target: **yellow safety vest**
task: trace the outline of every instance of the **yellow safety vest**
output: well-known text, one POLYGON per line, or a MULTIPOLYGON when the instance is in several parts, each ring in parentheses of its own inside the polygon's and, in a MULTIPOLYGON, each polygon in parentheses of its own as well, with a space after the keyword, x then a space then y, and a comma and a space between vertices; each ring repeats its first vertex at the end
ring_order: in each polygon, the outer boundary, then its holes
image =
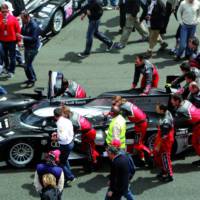
POLYGON ((120 115, 118 115, 118 116, 112 119, 110 125, 109 123, 108 133, 106 138, 106 142, 108 145, 111 144, 112 140, 115 139, 113 133, 113 129, 116 125, 120 130, 119 138, 118 139, 120 140, 121 144, 120 148, 125 149, 126 147, 126 143, 125 145, 126 139, 126 122, 124 118, 120 115))

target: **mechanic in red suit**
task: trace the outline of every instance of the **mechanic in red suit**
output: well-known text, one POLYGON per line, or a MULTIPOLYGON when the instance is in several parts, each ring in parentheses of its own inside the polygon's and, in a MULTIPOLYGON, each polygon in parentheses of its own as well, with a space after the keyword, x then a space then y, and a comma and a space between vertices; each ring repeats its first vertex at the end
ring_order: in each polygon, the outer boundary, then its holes
MULTIPOLYGON (((171 98, 171 103, 175 109, 174 112, 175 125, 179 125, 179 127, 184 124, 186 126, 191 126, 192 128, 192 145, 196 153, 200 156, 200 109, 196 108, 193 104, 186 100, 183 101, 180 95, 174 94, 173 94, 171 98)), ((193 164, 198 165, 200 165, 200 160, 198 161, 193 162, 193 164)))
POLYGON ((138 82, 141 74, 143 75, 141 82, 141 87, 143 90, 142 96, 143 95, 148 95, 152 87, 157 89, 159 81, 159 76, 158 71, 155 65, 153 65, 150 61, 145 59, 143 55, 138 55, 135 60, 135 71, 133 80, 132 85, 133 90, 135 88, 136 88, 138 82))
POLYGON ((158 125, 158 130, 155 141, 154 145, 153 156, 154 154, 154 159, 156 166, 162 171, 156 176, 162 181, 166 181, 164 182, 173 181, 173 174, 171 158, 171 154, 172 146, 174 142, 174 129, 173 118, 171 114, 167 109, 166 105, 161 104, 156 106, 156 111, 160 116, 159 122, 158 125))
POLYGON ((150 155, 151 152, 150 152, 149 148, 144 145, 144 140, 146 133, 146 132, 148 125, 147 119, 146 115, 142 110, 132 103, 127 101, 126 99, 122 99, 122 97, 120 96, 116 96, 115 99, 115 104, 120 106, 121 111, 123 116, 128 118, 129 120, 130 121, 134 123, 134 129, 137 137, 134 142, 133 148, 137 150, 139 152, 139 156, 141 160, 141 161, 145 162, 145 159, 144 152, 146 152, 150 155))
POLYGON ((88 160, 92 166, 97 164, 97 157, 99 157, 99 153, 96 150, 95 146, 96 130, 92 128, 92 126, 90 122, 84 117, 75 112, 71 112, 68 106, 62 106, 63 116, 71 120, 75 130, 79 130, 81 132, 82 144, 82 151, 87 153, 88 155, 88 160))
POLYGON ((68 97, 81 98, 86 98, 86 92, 84 88, 80 85, 74 81, 70 80, 68 80, 64 79, 63 82, 63 86, 62 84, 63 90, 63 95, 68 97))

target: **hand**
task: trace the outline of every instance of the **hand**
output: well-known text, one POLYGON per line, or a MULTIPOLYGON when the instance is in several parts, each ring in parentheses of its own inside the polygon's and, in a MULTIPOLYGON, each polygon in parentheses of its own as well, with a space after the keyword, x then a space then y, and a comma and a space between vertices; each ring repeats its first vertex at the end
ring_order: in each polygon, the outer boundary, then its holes
POLYGON ((23 40, 23 35, 19 34, 21 33, 16 33, 16 36, 22 38, 23 40))
POLYGON ((132 83, 131 88, 134 89, 136 88, 136 84, 132 83))
POLYGON ((141 93, 140 96, 147 96, 147 94, 145 93, 141 93))
POLYGON ((55 131, 53 134, 52 132, 51 139, 52 140, 54 141, 58 139, 57 134, 55 131))
POLYGON ((86 15, 83 13, 81 16, 81 20, 83 20, 84 19, 86 15))
POLYGON ((149 16, 148 14, 145 18, 146 20, 150 20, 151 18, 150 14, 149 16))
POLYGON ((113 193, 112 191, 109 191, 107 194, 108 197, 112 197, 113 193))

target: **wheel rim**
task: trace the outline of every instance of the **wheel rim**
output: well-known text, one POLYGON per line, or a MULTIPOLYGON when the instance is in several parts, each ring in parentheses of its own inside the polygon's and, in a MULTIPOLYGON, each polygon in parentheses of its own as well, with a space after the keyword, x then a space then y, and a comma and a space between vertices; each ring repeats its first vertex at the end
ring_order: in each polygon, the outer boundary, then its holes
POLYGON ((16 144, 11 148, 10 153, 10 158, 14 164, 19 165, 25 165, 32 161, 34 155, 34 151, 32 147, 29 144, 25 143, 19 143, 17 144, 16 144))
POLYGON ((63 23, 63 15, 61 10, 59 10, 55 13, 53 21, 54 30, 57 32, 59 32, 61 30, 63 23))

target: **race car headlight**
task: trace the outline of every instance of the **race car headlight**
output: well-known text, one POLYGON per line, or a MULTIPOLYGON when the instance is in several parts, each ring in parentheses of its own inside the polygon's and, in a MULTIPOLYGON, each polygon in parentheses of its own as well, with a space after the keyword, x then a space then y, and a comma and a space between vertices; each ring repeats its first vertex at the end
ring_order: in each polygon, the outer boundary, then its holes
POLYGON ((1 136, 0 137, 0 142, 4 140, 5 140, 5 138, 1 136))

